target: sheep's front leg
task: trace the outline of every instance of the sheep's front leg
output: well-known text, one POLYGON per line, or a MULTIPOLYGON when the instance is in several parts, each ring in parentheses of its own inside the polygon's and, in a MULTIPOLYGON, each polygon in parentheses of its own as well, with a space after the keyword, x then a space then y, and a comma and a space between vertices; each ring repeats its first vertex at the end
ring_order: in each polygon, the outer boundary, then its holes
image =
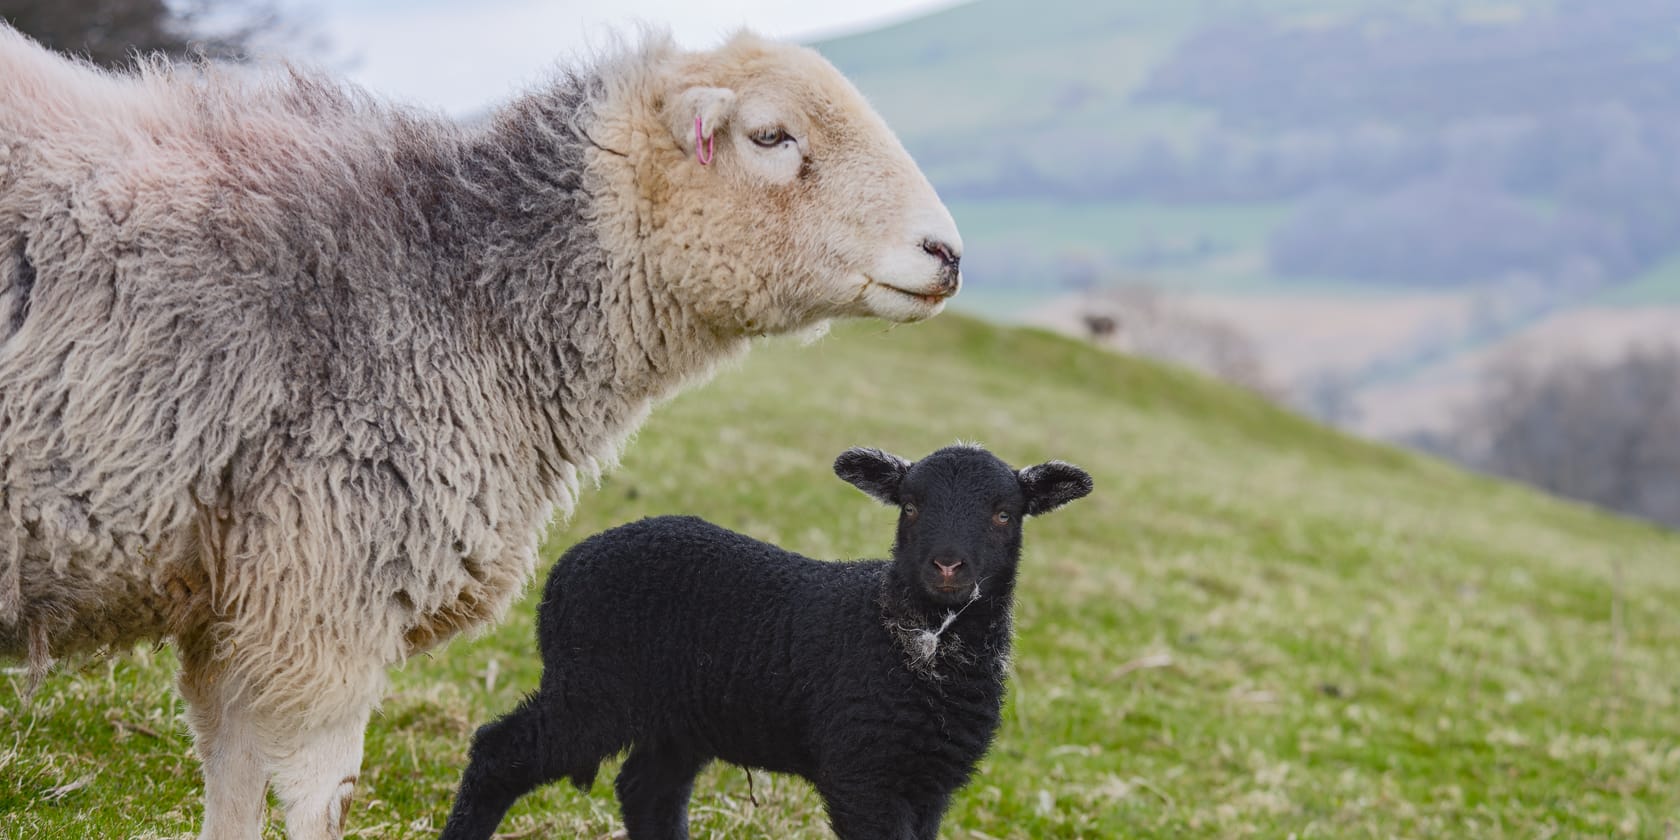
POLYGON ((189 642, 183 645, 183 664, 178 683, 181 693, 188 705, 188 719, 205 780, 204 815, 201 840, 257 840, 260 836, 266 808, 267 772, 258 735, 245 716, 244 709, 228 696, 218 667, 212 664, 202 649, 189 642))
POLYGON ((364 733, 371 708, 370 704, 354 713, 333 723, 304 729, 274 745, 270 760, 274 788, 284 808, 288 837, 292 840, 338 840, 343 833, 359 772, 362 757, 364 733))
POLYGON ((290 840, 337 840, 342 835, 360 765, 367 712, 342 724, 303 730, 277 739, 253 723, 245 710, 234 704, 202 713, 195 707, 191 716, 205 779, 205 818, 200 840, 255 840, 260 837, 267 804, 265 793, 270 774, 284 810, 290 840))
POLYGON ((255 840, 260 837, 267 806, 267 774, 254 729, 241 719, 237 709, 224 709, 222 719, 208 738, 196 735, 205 779, 204 819, 201 840, 255 840))

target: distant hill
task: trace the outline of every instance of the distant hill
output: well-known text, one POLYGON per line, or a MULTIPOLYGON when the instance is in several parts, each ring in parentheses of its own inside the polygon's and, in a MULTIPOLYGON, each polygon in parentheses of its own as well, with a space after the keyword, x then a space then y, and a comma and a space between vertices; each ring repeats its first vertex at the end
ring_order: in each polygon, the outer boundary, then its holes
POLYGON ((1680 99, 1680 43, 1674 36, 1675 7, 1667 0, 1357 2, 1244 0, 983 0, 875 32, 817 44, 874 99, 958 211, 975 241, 975 279, 987 288, 1087 282, 1069 264, 1086 260, 1193 286, 1366 284, 1379 287, 1454 288, 1520 281, 1571 298, 1634 284, 1680 249, 1680 99))
POLYGON ((1442 422, 1453 394, 1470 387, 1464 360, 1522 343, 1528 335, 1565 336, 1578 310, 1616 336, 1616 312, 1669 306, 1680 320, 1680 130, 1680 43, 1673 0, 980 0, 891 27, 816 44, 872 98, 950 202, 967 244, 965 305, 984 314, 1016 319, 1060 297, 1136 282, 1192 294, 1254 336, 1268 363, 1300 395, 1331 379, 1350 391, 1357 412, 1332 418, 1371 433, 1394 434, 1442 422), (1330 339, 1339 324, 1361 323, 1401 312, 1394 328, 1330 339), (1260 315, 1241 303, 1259 299, 1283 302, 1260 315))

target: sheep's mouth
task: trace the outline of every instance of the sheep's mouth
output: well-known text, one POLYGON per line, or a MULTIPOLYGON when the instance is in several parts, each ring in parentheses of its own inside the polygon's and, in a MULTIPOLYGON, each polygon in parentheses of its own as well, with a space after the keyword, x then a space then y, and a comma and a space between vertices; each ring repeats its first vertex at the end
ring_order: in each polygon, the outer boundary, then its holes
POLYGON ((962 600, 967 600, 975 588, 973 582, 963 583, 935 584, 930 587, 931 593, 936 600, 947 603, 955 603, 962 600))
POLYGON ((896 286, 871 279, 874 284, 902 295, 916 300, 928 306, 935 306, 954 296, 957 289, 927 293, 910 291, 896 286))
POLYGON ((932 291, 915 291, 880 281, 864 273, 861 285, 856 288, 854 301, 863 314, 868 314, 899 323, 907 323, 921 321, 938 313, 956 290, 942 287, 932 291))

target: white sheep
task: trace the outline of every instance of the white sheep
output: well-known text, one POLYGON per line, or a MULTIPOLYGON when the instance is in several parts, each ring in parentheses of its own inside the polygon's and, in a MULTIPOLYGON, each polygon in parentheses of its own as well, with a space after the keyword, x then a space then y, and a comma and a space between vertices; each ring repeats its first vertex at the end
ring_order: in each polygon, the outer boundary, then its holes
POLYGON ((359 767, 364 727, 384 688, 386 666, 499 616, 531 576, 541 529, 606 467, 654 404, 746 348, 751 336, 811 329, 843 315, 914 321, 934 315, 957 289, 960 242, 949 214, 896 138, 849 83, 814 52, 740 34, 714 52, 686 52, 652 35, 513 101, 477 129, 374 101, 362 92, 314 74, 150 65, 134 76, 111 75, 54 55, 0 24, 0 656, 27 658, 38 676, 52 657, 172 638, 183 662, 179 681, 206 779, 203 838, 257 838, 271 782, 293 838, 339 837, 359 767))

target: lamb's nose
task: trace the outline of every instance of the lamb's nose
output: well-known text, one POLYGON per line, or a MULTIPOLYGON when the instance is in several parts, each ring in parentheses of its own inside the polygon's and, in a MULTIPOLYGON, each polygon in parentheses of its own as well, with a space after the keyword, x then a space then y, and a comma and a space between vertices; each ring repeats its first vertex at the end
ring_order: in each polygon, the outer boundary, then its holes
POLYGON ((953 561, 948 564, 941 561, 935 561, 935 565, 940 571, 943 578, 947 580, 953 578, 957 570, 963 565, 961 560, 953 561))
POLYGON ((943 266, 954 271, 959 269, 961 257, 952 246, 944 242, 930 238, 923 240, 922 247, 924 251, 940 260, 943 266))

